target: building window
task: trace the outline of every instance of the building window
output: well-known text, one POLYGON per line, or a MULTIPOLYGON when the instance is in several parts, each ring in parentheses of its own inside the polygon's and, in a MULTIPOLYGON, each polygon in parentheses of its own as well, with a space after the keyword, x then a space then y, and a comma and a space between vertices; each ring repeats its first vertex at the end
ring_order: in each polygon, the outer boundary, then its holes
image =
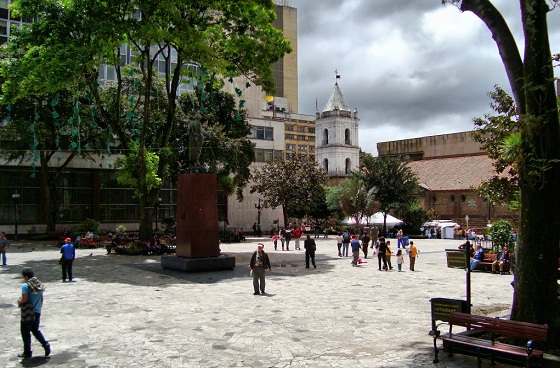
POLYGON ((351 168, 351 161, 348 157, 345 161, 345 174, 350 174, 351 168))
POLYGON ((345 144, 349 145, 351 144, 350 135, 350 131, 349 129, 345 129, 345 144))
POLYGON ((315 128, 309 127, 308 129, 308 133, 314 134, 315 132, 315 128))
POLYGON ((286 131, 294 131, 294 126, 290 125, 286 125, 285 128, 286 131))
POLYGON ((307 146, 305 145, 298 145, 298 151, 304 153, 308 152, 307 151, 307 146))
POLYGON ((285 139, 289 140, 293 140, 295 139, 295 135, 291 134, 285 134, 285 139))
POLYGON ((294 145, 292 144, 286 144, 286 151, 294 151, 294 145))
POLYGON ((322 138, 323 145, 327 145, 329 144, 328 129, 324 129, 323 132, 323 140, 322 138))
POLYGON ((272 141, 273 139, 273 128, 271 127, 253 126, 252 129, 251 133, 249 137, 251 139, 267 140, 272 141))
POLYGON ((283 156, 283 151, 279 150, 265 149, 261 149, 257 148, 256 150, 255 148, 255 162, 265 162, 272 161, 276 158, 282 158, 283 156))
POLYGON ((325 158, 323 162, 323 168, 326 173, 330 172, 329 171, 329 164, 328 159, 325 158))

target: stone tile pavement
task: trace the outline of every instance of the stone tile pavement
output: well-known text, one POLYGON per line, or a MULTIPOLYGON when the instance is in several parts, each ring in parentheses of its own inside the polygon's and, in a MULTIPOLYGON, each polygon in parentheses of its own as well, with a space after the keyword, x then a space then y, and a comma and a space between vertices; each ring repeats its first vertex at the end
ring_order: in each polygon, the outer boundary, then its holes
MULTIPOLYGON (((236 257, 236 270, 189 274, 162 268, 156 256, 107 255, 104 249, 78 249, 74 268, 75 283, 61 283, 58 248, 46 243, 29 243, 21 250, 14 243, 8 253, 8 266, 0 269, 0 320, 3 348, 0 352, 0 367, 62 366, 67 367, 414 367, 476 367, 476 360, 469 357, 440 355, 440 363, 433 364, 432 338, 427 334, 431 327, 429 299, 435 297, 465 299, 465 274, 463 270, 447 268, 444 249, 457 247, 462 241, 446 240, 415 240, 420 253, 414 272, 408 271, 408 259, 403 273, 396 272, 396 261, 393 256, 394 270, 386 272, 377 270, 377 259, 367 258, 368 263, 352 268, 348 257, 338 258, 335 239, 317 239, 317 269, 304 269, 304 251, 274 251, 270 239, 249 239, 246 243, 222 244, 222 252, 236 257), (21 269, 31 266, 47 287, 40 328, 53 348, 49 359, 39 357, 44 351, 33 339, 34 358, 23 361, 16 356, 23 350, 19 330, 19 312, 16 301, 20 294, 21 269), (254 296, 247 265, 258 240, 264 242, 274 267, 267 275, 267 296, 254 296)), ((473 312, 491 315, 507 315, 512 298, 511 277, 475 272, 472 276, 472 294, 473 312)))

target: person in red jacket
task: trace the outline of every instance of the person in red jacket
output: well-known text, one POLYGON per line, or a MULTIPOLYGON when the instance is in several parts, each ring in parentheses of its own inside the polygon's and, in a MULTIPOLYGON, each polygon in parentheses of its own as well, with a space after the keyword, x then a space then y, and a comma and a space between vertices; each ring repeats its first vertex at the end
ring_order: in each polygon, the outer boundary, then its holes
POLYGON ((302 235, 302 231, 301 227, 296 227, 293 232, 293 237, 295 240, 295 248, 296 250, 300 250, 300 239, 302 235))

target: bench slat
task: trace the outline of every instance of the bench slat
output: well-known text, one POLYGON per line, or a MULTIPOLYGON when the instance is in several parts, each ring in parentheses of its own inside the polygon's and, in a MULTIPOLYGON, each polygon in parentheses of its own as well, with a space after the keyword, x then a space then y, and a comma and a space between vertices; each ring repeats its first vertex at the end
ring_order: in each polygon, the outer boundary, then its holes
POLYGON ((453 324, 464 327, 507 336, 525 338, 529 340, 547 341, 548 326, 530 323, 483 316, 479 316, 458 312, 452 312, 450 318, 450 331, 453 324))

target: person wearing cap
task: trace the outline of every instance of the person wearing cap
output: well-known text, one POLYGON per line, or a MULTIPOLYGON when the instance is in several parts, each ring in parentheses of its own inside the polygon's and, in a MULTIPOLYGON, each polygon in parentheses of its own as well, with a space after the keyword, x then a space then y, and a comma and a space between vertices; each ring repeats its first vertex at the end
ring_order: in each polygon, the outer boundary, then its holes
POLYGON ((264 252, 264 246, 262 243, 258 243, 258 248, 253 254, 250 261, 249 270, 251 271, 253 278, 254 295, 265 294, 265 274, 267 267, 270 272, 271 270, 271 266, 268 254, 264 252))
POLYGON ((62 279, 64 283, 68 279, 71 283, 73 280, 72 266, 75 258, 75 249, 72 243, 70 238, 66 238, 64 245, 62 245, 60 253, 62 253, 61 261, 62 271, 62 279))

